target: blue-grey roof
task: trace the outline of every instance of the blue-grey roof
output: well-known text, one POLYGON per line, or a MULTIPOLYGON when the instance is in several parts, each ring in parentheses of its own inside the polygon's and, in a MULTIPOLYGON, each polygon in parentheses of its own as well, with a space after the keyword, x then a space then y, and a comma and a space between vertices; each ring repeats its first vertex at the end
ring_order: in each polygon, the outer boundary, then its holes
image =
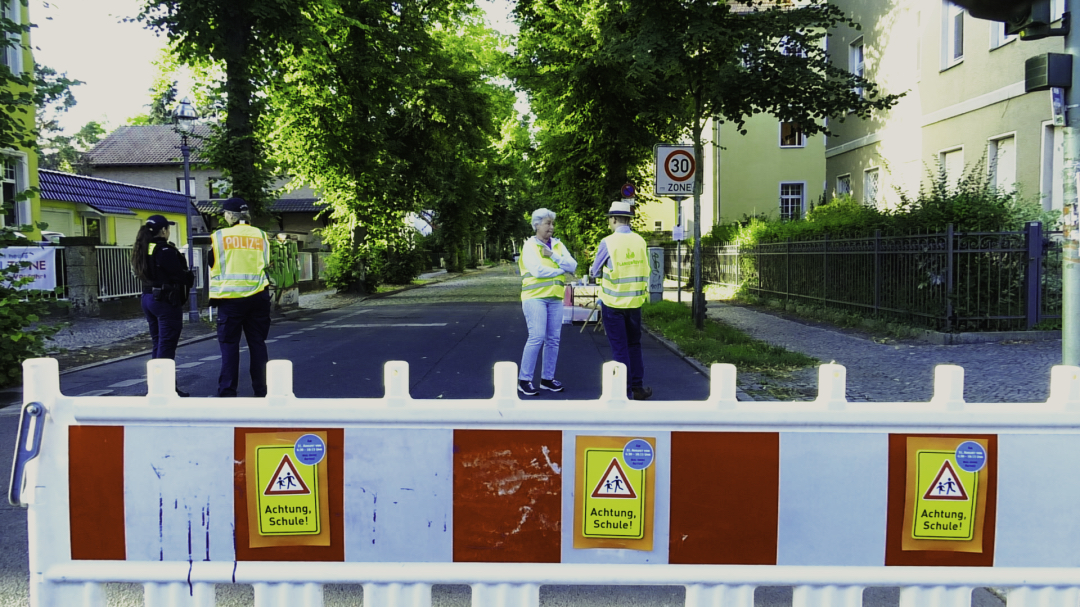
MULTIPOLYGON (((87 152, 86 159, 92 166, 134 166, 177 165, 182 162, 180 147, 181 137, 172 125, 145 125, 141 126, 121 126, 108 135, 87 152)), ((191 163, 201 163, 200 154, 204 140, 212 135, 212 126, 205 124, 196 124, 193 130, 193 136, 189 137, 189 144, 191 151, 191 163)))
POLYGON ((97 178, 41 169, 38 172, 41 199, 72 202, 86 204, 103 213, 133 215, 135 210, 187 214, 188 202, 183 193, 129 184, 97 178))
MULTIPOLYGON (((287 198, 275 200, 265 211, 272 213, 296 213, 300 212, 315 213, 322 211, 327 207, 320 204, 320 199, 316 198, 287 198)), ((218 214, 222 213, 220 204, 221 200, 199 200, 195 203, 198 209, 201 213, 218 214)))

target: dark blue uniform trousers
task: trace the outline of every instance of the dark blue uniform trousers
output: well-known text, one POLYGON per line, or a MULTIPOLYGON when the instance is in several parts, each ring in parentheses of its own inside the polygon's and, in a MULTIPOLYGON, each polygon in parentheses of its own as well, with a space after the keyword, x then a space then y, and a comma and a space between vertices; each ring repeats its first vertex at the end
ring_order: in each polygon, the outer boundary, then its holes
POLYGON ((218 310, 217 333, 222 358, 218 390, 218 397, 235 397, 237 393, 240 359, 240 338, 243 333, 248 346, 250 359, 250 374, 255 397, 265 397, 267 392, 266 377, 266 365, 268 361, 268 354, 265 342, 268 336, 271 323, 271 301, 269 291, 265 290, 248 297, 232 299, 221 299, 216 301, 218 310))
POLYGON ((626 365, 628 373, 628 393, 631 388, 639 388, 643 386, 644 372, 641 344, 641 308, 617 308, 606 306, 601 301, 602 311, 602 320, 612 352, 612 356, 615 361, 626 365))
POLYGON ((175 354, 182 330, 183 321, 182 316, 182 306, 177 306, 161 301, 155 301, 153 294, 143 294, 141 298, 141 305, 148 323, 149 332, 152 342, 152 358, 175 359, 175 354))

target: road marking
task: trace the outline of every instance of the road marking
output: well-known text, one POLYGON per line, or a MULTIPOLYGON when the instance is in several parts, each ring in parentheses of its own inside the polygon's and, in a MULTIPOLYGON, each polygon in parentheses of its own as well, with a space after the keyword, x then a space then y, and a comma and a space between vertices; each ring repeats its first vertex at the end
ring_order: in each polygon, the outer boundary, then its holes
POLYGON ((145 378, 141 378, 139 379, 133 379, 121 381, 108 386, 110 388, 120 388, 129 387, 147 382, 145 378))
POLYGON ((278 340, 276 339, 267 339, 263 341, 266 344, 274 343, 278 340))
POLYGON ((391 327, 439 327, 446 326, 448 323, 388 323, 386 324, 347 324, 337 325, 329 328, 368 328, 391 327))
POLYGON ((75 396, 81 397, 102 396, 113 393, 113 390, 94 390, 79 394, 75 396))
POLYGON ((190 368, 202 365, 205 362, 201 361, 197 361, 199 362, 194 362, 186 363, 178 365, 175 365, 175 368, 190 368))
POLYGON ((17 404, 13 404, 0 409, 0 417, 8 417, 19 416, 21 412, 22 407, 17 404))
POLYGON ((219 360, 222 357, 219 355, 213 355, 215 356, 211 356, 205 357, 199 360, 205 361, 219 360))

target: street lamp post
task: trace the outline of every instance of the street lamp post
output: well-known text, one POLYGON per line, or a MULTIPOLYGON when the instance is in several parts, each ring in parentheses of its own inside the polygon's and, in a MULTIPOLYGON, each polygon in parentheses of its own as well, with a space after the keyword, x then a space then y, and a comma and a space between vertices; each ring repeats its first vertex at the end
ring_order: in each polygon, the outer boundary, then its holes
MULTIPOLYGON (((183 160, 184 176, 184 190, 187 201, 186 209, 187 223, 187 252, 189 268, 192 272, 196 272, 194 260, 193 231, 193 216, 192 209, 194 205, 190 185, 190 149, 188 143, 188 137, 193 129, 197 114, 189 100, 186 96, 181 101, 174 115, 176 130, 181 136, 181 151, 183 160)), ((189 323, 194 323, 200 320, 197 289, 191 288, 189 296, 189 323)))

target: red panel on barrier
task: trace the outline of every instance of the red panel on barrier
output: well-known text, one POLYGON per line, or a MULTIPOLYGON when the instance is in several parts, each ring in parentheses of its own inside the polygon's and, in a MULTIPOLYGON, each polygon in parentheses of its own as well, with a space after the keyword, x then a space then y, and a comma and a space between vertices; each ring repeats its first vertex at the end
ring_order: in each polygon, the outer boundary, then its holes
POLYGON ((455 562, 535 562, 556 563, 561 560, 561 534, 562 432, 553 431, 454 430, 453 558, 455 562))
POLYGON ((124 428, 120 426, 69 426, 69 507, 71 531, 71 559, 108 560, 126 560, 126 548, 124 490, 124 428))
POLYGON ((234 428, 234 503, 236 559, 240 561, 344 561, 344 474, 343 457, 344 429, 304 428, 234 428), (329 487, 326 491, 330 509, 330 528, 331 542, 329 546, 272 546, 256 548, 249 547, 248 503, 245 454, 246 435, 250 433, 275 433, 288 431, 307 432, 325 431, 327 435, 326 456, 329 487))
POLYGON ((997 435, 965 434, 889 434, 888 508, 885 565, 890 566, 993 566, 996 522, 996 470, 998 448, 997 435), (912 436, 954 438, 986 439, 988 446, 985 468, 986 476, 986 502, 982 533, 983 543, 981 553, 970 552, 911 550, 902 550, 902 535, 905 531, 904 523, 907 471, 907 439, 912 436))
POLYGON ((739 433, 671 432, 671 470, 669 562, 673 564, 776 564, 779 496, 779 433, 739 433))

